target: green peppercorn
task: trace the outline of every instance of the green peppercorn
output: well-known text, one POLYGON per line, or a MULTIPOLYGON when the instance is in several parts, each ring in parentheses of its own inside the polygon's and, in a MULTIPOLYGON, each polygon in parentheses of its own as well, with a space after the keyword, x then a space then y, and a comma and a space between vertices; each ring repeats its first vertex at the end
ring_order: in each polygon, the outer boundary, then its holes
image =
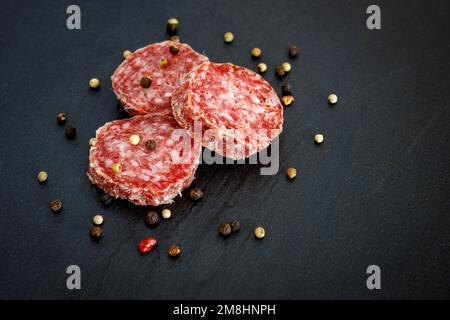
POLYGON ((58 125, 59 124, 61 125, 65 123, 67 118, 66 117, 65 113, 59 113, 56 118, 57 118, 58 125))
POLYGON ((240 222, 236 220, 233 220, 230 224, 232 231, 235 232, 239 230, 240 226, 240 222))
POLYGON ((97 240, 101 238, 102 237, 103 229, 101 227, 97 226, 92 226, 89 232, 92 239, 97 240))
POLYGON ((146 213, 145 217, 145 221, 147 225, 152 226, 156 225, 160 220, 158 215, 156 211, 150 210, 150 211, 146 213))
POLYGON ((112 198, 108 193, 105 193, 100 196, 100 200, 102 203, 103 204, 107 206, 111 204, 113 200, 113 196, 112 198))
POLYGON ((152 82, 152 78, 148 76, 143 76, 140 81, 140 83, 141 87, 145 88, 149 88, 150 87, 152 82))
POLYGON ((150 151, 154 150, 155 149, 157 145, 155 141, 153 139, 149 139, 146 143, 146 149, 150 151))
POLYGON ((50 204, 51 210, 56 213, 57 213, 61 212, 63 207, 62 204, 61 200, 57 199, 53 200, 52 200, 50 204))
POLYGON ((277 66, 275 70, 275 72, 276 76, 280 78, 284 77, 286 72, 285 72, 284 68, 280 65, 281 66, 277 66))
POLYGON ((191 199, 197 201, 204 197, 202 196, 204 195, 202 190, 198 188, 194 188, 190 190, 190 195, 191 199))
POLYGON ((67 126, 65 129, 65 134, 68 139, 74 139, 76 136, 76 128, 72 126, 67 126))
POLYGON ((298 55, 299 51, 299 50, 296 46, 292 45, 288 47, 288 53, 290 57, 296 57, 298 55))
POLYGON ((291 85, 287 83, 283 83, 281 89, 282 87, 282 91, 283 95, 292 95, 292 89, 291 85))
POLYGON ((232 228, 230 224, 228 223, 224 223, 220 225, 219 230, 220 235, 225 237, 231 234, 232 230, 232 228))
POLYGON ((172 45, 169 47, 169 51, 173 54, 177 54, 179 51, 180 50, 179 47, 175 46, 176 45, 172 45))

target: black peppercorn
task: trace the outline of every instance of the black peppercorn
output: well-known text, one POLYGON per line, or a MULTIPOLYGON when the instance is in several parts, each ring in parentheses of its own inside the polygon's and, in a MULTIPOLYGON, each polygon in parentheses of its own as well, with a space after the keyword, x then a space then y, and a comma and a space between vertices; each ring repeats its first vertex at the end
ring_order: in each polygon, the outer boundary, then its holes
POLYGON ((203 193, 201 189, 197 188, 194 188, 190 190, 190 195, 191 199, 195 200, 195 201, 199 200, 203 197, 203 193))
POLYGON ((96 240, 100 239, 102 235, 103 231, 101 227, 97 226, 93 226, 90 230, 89 232, 91 237, 96 240))
POLYGON ((290 57, 296 57, 298 55, 299 51, 299 50, 296 46, 292 45, 288 47, 288 53, 290 57))
POLYGON ((145 216, 145 222, 148 224, 146 225, 152 226, 158 223, 160 219, 156 211, 150 210, 152 211, 147 212, 145 216))
POLYGON ((230 225, 233 232, 235 232, 239 230, 240 226, 240 222, 236 220, 235 220, 231 222, 230 225))
POLYGON ((146 143, 146 148, 150 151, 154 150, 155 149, 157 145, 155 141, 151 139, 149 139, 146 143))
POLYGON ((74 139, 76 136, 76 128, 72 126, 67 126, 65 129, 65 134, 68 139, 74 139))
POLYGON ((52 200, 50 204, 51 210, 56 213, 58 213, 62 211, 62 204, 61 200, 57 199, 53 200, 52 200))
POLYGON ((102 203, 102 204, 106 205, 110 205, 112 203, 113 199, 113 197, 112 197, 107 193, 105 193, 100 196, 100 200, 102 203))
POLYGON ((231 234, 232 230, 232 229, 229 223, 223 223, 225 224, 221 224, 219 230, 220 235, 221 235, 225 237, 231 234))
POLYGON ((281 66, 277 66, 275 70, 276 76, 280 78, 282 78, 285 74, 286 73, 283 67, 281 66))
POLYGON ((179 52, 179 48, 176 46, 172 45, 169 47, 169 51, 173 54, 177 54, 179 52))
POLYGON ((141 78, 140 83, 141 87, 145 88, 149 88, 150 87, 152 82, 152 78, 147 76, 145 76, 141 78))
POLYGON ((282 87, 282 91, 283 95, 291 95, 292 93, 292 89, 291 85, 287 83, 283 83, 281 89, 282 87))
POLYGON ((56 118, 57 118, 58 124, 62 125, 63 124, 65 123, 67 118, 66 117, 65 113, 59 113, 56 118))

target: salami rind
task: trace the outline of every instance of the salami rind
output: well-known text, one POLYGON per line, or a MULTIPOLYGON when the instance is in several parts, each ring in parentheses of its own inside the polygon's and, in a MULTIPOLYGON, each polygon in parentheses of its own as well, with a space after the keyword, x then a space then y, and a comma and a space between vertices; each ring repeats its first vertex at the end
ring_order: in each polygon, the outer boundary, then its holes
POLYGON ((88 176, 91 182, 99 187, 112 196, 128 200, 136 205, 150 205, 157 206, 162 204, 171 203, 173 198, 180 194, 182 190, 189 186, 194 178, 194 174, 198 165, 201 148, 200 143, 195 143, 185 130, 180 128, 172 116, 146 115, 127 119, 117 120, 107 123, 96 131, 96 140, 90 150, 88 176), (131 135, 140 136, 138 145, 133 145, 130 140, 131 135), (146 142, 151 139, 156 142, 156 147, 151 151, 146 142), (116 169, 119 163, 119 170, 116 169))
POLYGON ((275 91, 261 76, 248 69, 228 63, 220 64, 221 63, 204 62, 187 76, 185 80, 173 94, 171 101, 173 115, 179 124, 193 135, 200 122, 203 133, 202 145, 220 154, 233 159, 243 159, 267 147, 273 139, 282 132, 283 116, 283 108, 275 91))
POLYGON ((180 85, 180 79, 188 73, 195 67, 203 62, 208 61, 207 57, 194 51, 189 45, 177 42, 169 41, 152 44, 137 50, 130 56, 122 62, 111 77, 113 90, 127 112, 132 115, 156 114, 163 115, 167 115, 171 114, 171 108, 170 101, 172 93, 180 85), (143 76, 152 78, 150 87, 146 88, 142 87, 140 81, 143 76), (167 60, 167 65, 161 63, 162 58, 167 60), (179 49, 177 53, 173 48, 179 49))

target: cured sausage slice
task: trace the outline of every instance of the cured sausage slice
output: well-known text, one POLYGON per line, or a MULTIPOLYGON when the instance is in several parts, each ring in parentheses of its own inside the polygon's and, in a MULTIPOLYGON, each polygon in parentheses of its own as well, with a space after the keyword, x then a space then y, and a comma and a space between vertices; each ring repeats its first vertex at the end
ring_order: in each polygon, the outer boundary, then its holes
POLYGON ((132 115, 154 114, 167 115, 171 114, 170 98, 173 92, 180 84, 180 79, 194 68, 204 61, 208 61, 207 57, 194 51, 189 45, 177 42, 169 41, 165 41, 160 43, 151 44, 143 48, 137 50, 130 56, 121 63, 112 76, 112 86, 117 97, 121 102, 125 110, 132 115), (148 78, 145 83, 141 84, 141 79, 144 77, 148 78))
POLYGON ((203 132, 202 145, 224 156, 235 159, 243 159, 267 147, 273 139, 281 133, 283 121, 283 108, 275 91, 261 76, 248 69, 228 63, 223 64, 208 62, 204 62, 187 76, 185 80, 173 94, 171 101, 173 115, 179 124, 193 135, 199 123, 203 132))
POLYGON ((137 205, 151 205, 155 206, 172 202, 173 198, 180 194, 182 190, 189 186, 194 178, 194 174, 198 165, 201 148, 200 143, 194 143, 194 141, 184 129, 180 128, 172 116, 146 115, 109 122, 97 130, 96 139, 90 150, 88 176, 90 181, 114 197, 126 199, 137 205))

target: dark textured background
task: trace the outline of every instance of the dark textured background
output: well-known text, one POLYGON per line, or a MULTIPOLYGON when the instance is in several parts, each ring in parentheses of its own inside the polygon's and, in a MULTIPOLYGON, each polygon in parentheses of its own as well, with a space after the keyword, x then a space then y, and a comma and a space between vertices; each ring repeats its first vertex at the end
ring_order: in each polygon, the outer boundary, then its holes
MULTIPOLYGON (((73 1, 0 1, 0 107, 1 180, 0 193, 0 298, 55 298, 74 299, 97 298, 205 299, 250 298, 450 298, 450 150, 449 146, 450 102, 450 6, 448 1, 375 1, 382 9, 382 31, 368 31, 365 11, 370 1, 77 1, 82 10, 82 30, 69 32, 66 27, 66 9, 73 1), (259 45, 270 68, 287 59, 286 46, 294 42, 302 49, 287 80, 294 85, 296 104, 285 111, 285 123, 280 145, 280 172, 274 176, 260 176, 258 165, 200 165, 195 183, 207 194, 202 202, 193 204, 186 196, 172 204, 173 218, 151 231, 141 217, 148 209, 117 200, 107 209, 98 201, 99 191, 90 184, 85 174, 88 162, 88 140, 103 123, 125 116, 114 97, 109 78, 122 59, 122 52, 166 39, 165 22, 170 16, 179 18, 181 38, 216 61, 229 61, 255 69, 256 63, 249 57, 249 49, 259 45), (77 263, 82 269, 82 291, 66 290, 66 266, 77 263), (105 216, 104 237, 98 244, 91 241, 88 234, 92 216, 98 212, 105 216), (373 263, 382 268, 382 290, 370 291, 366 288, 366 268, 373 263), (54 116, 62 110, 79 130, 75 142, 66 139, 54 116), (218 237, 218 224, 233 218, 241 220, 242 230, 227 240, 218 237), (136 250, 140 239, 152 235, 159 239, 159 249, 143 257, 136 250), (170 243, 178 243, 184 251, 178 260, 169 259, 165 250, 170 243), (57 216, 49 210, 49 201, 57 197, 63 200, 64 212, 57 216), (264 241, 256 241, 251 232, 256 225, 263 225, 268 233, 264 241), (295 182, 286 181, 285 169, 293 165, 300 171, 295 182), (88 80, 96 76, 103 82, 99 92, 89 91, 88 80), (41 169, 50 173, 47 185, 39 185, 35 176, 41 169), (311 138, 318 130, 326 135, 324 145, 315 146, 311 138), (231 46, 223 44, 223 32, 232 31, 236 37, 231 46), (340 100, 334 108, 325 102, 330 92, 336 92, 340 100)), ((280 83, 271 71, 265 76, 279 92, 280 83)))

